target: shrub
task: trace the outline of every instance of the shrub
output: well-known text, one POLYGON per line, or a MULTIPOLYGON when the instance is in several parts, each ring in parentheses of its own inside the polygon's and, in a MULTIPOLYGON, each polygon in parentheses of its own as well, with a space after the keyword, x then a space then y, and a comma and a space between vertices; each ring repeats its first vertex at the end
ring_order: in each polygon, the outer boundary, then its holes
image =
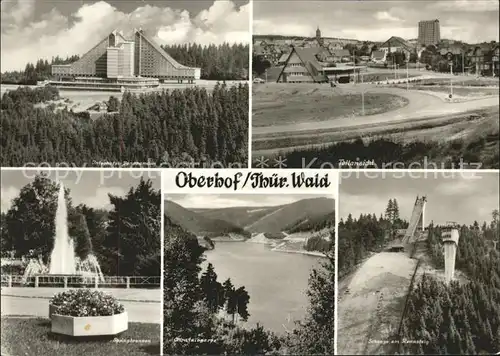
POLYGON ((78 317, 95 316, 108 316, 123 313, 124 309, 123 305, 117 301, 115 297, 101 291, 89 289, 72 289, 54 295, 49 304, 57 309, 53 312, 56 314, 78 317))

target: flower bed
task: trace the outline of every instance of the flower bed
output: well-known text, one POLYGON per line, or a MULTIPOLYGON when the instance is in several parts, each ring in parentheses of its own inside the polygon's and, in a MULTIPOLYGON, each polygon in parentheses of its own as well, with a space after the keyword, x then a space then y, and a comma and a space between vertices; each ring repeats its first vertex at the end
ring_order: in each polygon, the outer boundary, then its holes
POLYGON ((114 297, 101 291, 89 289, 73 289, 56 294, 49 302, 49 316, 52 321, 52 332, 65 335, 78 336, 115 335, 128 329, 128 317, 122 304, 117 301, 114 297))

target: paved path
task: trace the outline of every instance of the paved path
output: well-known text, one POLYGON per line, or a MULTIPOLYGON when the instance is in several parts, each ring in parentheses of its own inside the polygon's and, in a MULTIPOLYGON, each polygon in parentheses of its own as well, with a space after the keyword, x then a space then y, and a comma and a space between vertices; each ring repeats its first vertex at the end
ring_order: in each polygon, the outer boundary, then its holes
MULTIPOLYGON (((499 96, 477 99, 465 102, 451 103, 446 102, 435 95, 429 94, 424 92, 394 88, 374 87, 368 84, 364 86, 366 91, 372 93, 385 93, 399 95, 409 100, 409 104, 402 108, 384 113, 366 116, 360 116, 349 118, 340 118, 317 122, 308 122, 252 128, 252 132, 255 142, 259 140, 259 136, 263 136, 290 132, 299 133, 305 131, 332 129, 354 127, 363 125, 396 121, 415 119, 459 113, 499 105, 499 96)), ((357 87, 361 90, 362 84, 357 87)))
MULTIPOLYGON (((42 317, 48 318, 48 310, 49 300, 54 294, 63 290, 62 288, 22 288, 18 287, 6 288, 2 287, 1 306, 1 315, 18 315, 42 317)), ((161 307, 161 289, 150 290, 140 289, 99 289, 114 294, 124 306, 128 313, 129 321, 133 322, 152 323, 161 323, 162 319, 161 307)))

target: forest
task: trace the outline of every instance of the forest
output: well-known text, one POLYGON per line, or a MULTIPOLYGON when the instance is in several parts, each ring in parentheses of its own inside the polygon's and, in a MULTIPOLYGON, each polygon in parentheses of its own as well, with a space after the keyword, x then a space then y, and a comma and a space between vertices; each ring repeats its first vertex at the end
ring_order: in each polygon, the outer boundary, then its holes
MULTIPOLYGON (((197 44, 184 45, 162 46, 163 49, 176 60, 183 65, 201 68, 201 79, 224 81, 222 80, 248 80, 249 76, 249 45, 235 44, 231 45, 225 42, 225 44, 204 46, 197 44)), ((51 65, 68 64, 76 61, 80 58, 77 54, 66 58, 53 57, 50 62, 45 59, 39 59, 34 63, 27 63, 24 71, 14 71, 2 73, 0 79, 0 83, 5 84, 34 85, 39 81, 48 80, 52 79, 51 70, 51 65)))
POLYGON ((165 216, 164 227, 165 232, 164 279, 164 354, 184 355, 189 354, 206 355, 239 354, 251 355, 268 354, 303 354, 331 355, 334 351, 334 326, 335 260, 333 255, 334 247, 330 252, 328 260, 324 265, 312 271, 307 292, 310 302, 305 319, 297 324, 294 331, 284 336, 276 334, 259 325, 255 327, 243 327, 236 319, 244 322, 249 316, 247 306, 252 303, 252 298, 243 286, 236 288, 229 279, 222 283, 218 282, 216 271, 210 263, 202 274, 201 264, 204 260, 204 249, 198 243, 197 237, 189 233, 165 216))
POLYGON ((104 115, 96 119, 90 119, 87 113, 75 113, 68 109, 54 110, 49 107, 39 107, 40 100, 60 97, 55 88, 48 87, 32 89, 26 88, 5 92, 1 100, 1 166, 6 167, 18 167, 26 164, 45 162, 50 165, 100 166, 104 162, 136 162, 165 167, 211 167, 215 168, 245 166, 248 158, 248 85, 229 86, 217 83, 211 92, 199 87, 141 94, 124 93, 117 113, 104 115))
POLYGON ((407 228, 408 224, 406 220, 400 218, 399 211, 399 206, 396 198, 388 200, 385 212, 377 218, 376 214, 361 214, 358 219, 354 219, 350 213, 346 219, 340 219, 338 227, 339 232, 338 247, 338 260, 339 278, 350 272, 373 252, 379 252, 391 241, 397 237, 397 230, 407 228))
MULTIPOLYGON (((161 268, 160 209, 160 192, 154 189, 151 181, 141 179, 136 186, 131 188, 124 197, 109 194, 110 210, 92 208, 84 204, 74 205, 71 198, 71 191, 66 188, 65 193, 67 205, 69 234, 73 239, 77 256, 83 259, 91 253, 96 256, 105 275, 112 276, 159 276, 161 268)), ((19 194, 13 201, 9 210, 1 212, 1 243, 2 257, 10 256, 32 258, 42 257, 44 263, 48 263, 54 243, 55 225, 54 221, 57 207, 58 184, 41 174, 35 177, 33 181, 22 188, 19 194)))
POLYGON ((335 212, 330 213, 325 216, 316 217, 295 223, 285 228, 286 232, 290 234, 306 231, 318 231, 327 228, 335 228, 335 212))
POLYGON ((5 84, 32 85, 36 85, 38 81, 46 80, 51 78, 51 65, 69 64, 79 59, 79 56, 75 55, 63 59, 58 56, 51 59, 51 61, 41 59, 37 60, 36 64, 31 63, 27 63, 24 71, 14 71, 2 73, 0 79, 0 83, 5 84))
MULTIPOLYGON (((459 168, 476 169, 475 163, 482 163, 481 169, 500 169, 499 142, 499 135, 498 131, 486 134, 482 133, 467 140, 459 139, 443 142, 431 141, 397 142, 390 139, 382 138, 373 139, 366 143, 360 138, 349 142, 338 142, 332 145, 327 145, 320 147, 301 148, 281 154, 281 159, 285 158, 289 169, 303 168, 305 161, 308 168, 314 169, 321 168, 350 168, 342 165, 342 161, 370 161, 375 163, 361 168, 438 168, 442 169, 459 168)), ((254 160, 253 166, 260 169, 259 162, 254 160)), ((266 157, 268 159, 278 158, 278 153, 274 156, 266 157)), ((289 138, 285 138, 283 144, 289 144, 289 138)), ((274 148, 264 145, 260 149, 267 149, 274 148)), ((498 110, 494 115, 498 116, 498 110)))
POLYGON ((237 44, 231 45, 227 43, 218 46, 214 45, 204 46, 198 44, 166 45, 161 47, 178 62, 184 65, 194 67, 201 68, 201 79, 214 80, 249 80, 249 45, 237 44))
MULTIPOLYGON (((492 213, 493 220, 488 224, 484 222, 481 227, 476 221, 472 226, 462 226, 459 231, 460 235, 456 258, 456 269, 465 274, 466 280, 456 279, 448 285, 432 276, 426 274, 417 284, 408 301, 408 311, 404 318, 401 338, 411 340, 423 340, 425 343, 413 344, 401 343, 401 351, 405 354, 493 354, 500 351, 500 242, 498 226, 499 218, 498 209, 492 213)), ((428 237, 428 253, 432 259, 436 268, 442 269, 444 258, 441 246, 441 227, 430 225, 428 237)))

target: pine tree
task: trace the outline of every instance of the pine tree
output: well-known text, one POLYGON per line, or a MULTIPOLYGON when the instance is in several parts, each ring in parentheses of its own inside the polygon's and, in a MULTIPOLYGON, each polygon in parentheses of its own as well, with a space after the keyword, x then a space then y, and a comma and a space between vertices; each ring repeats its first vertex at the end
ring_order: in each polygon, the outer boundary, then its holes
POLYGON ((219 297, 220 284, 217 281, 217 275, 211 263, 209 263, 206 271, 202 275, 200 279, 200 285, 203 297, 206 302, 208 307, 210 311, 215 313, 218 309, 220 304, 219 297))
POLYGON ((385 212, 385 218, 390 221, 393 222, 393 216, 394 208, 394 204, 392 199, 389 199, 385 212))
POLYGON ((73 227, 70 231, 70 234, 76 243, 75 244, 75 253, 81 260, 85 260, 92 251, 92 243, 89 231, 86 220, 84 215, 80 213, 76 213, 74 219, 73 227))

